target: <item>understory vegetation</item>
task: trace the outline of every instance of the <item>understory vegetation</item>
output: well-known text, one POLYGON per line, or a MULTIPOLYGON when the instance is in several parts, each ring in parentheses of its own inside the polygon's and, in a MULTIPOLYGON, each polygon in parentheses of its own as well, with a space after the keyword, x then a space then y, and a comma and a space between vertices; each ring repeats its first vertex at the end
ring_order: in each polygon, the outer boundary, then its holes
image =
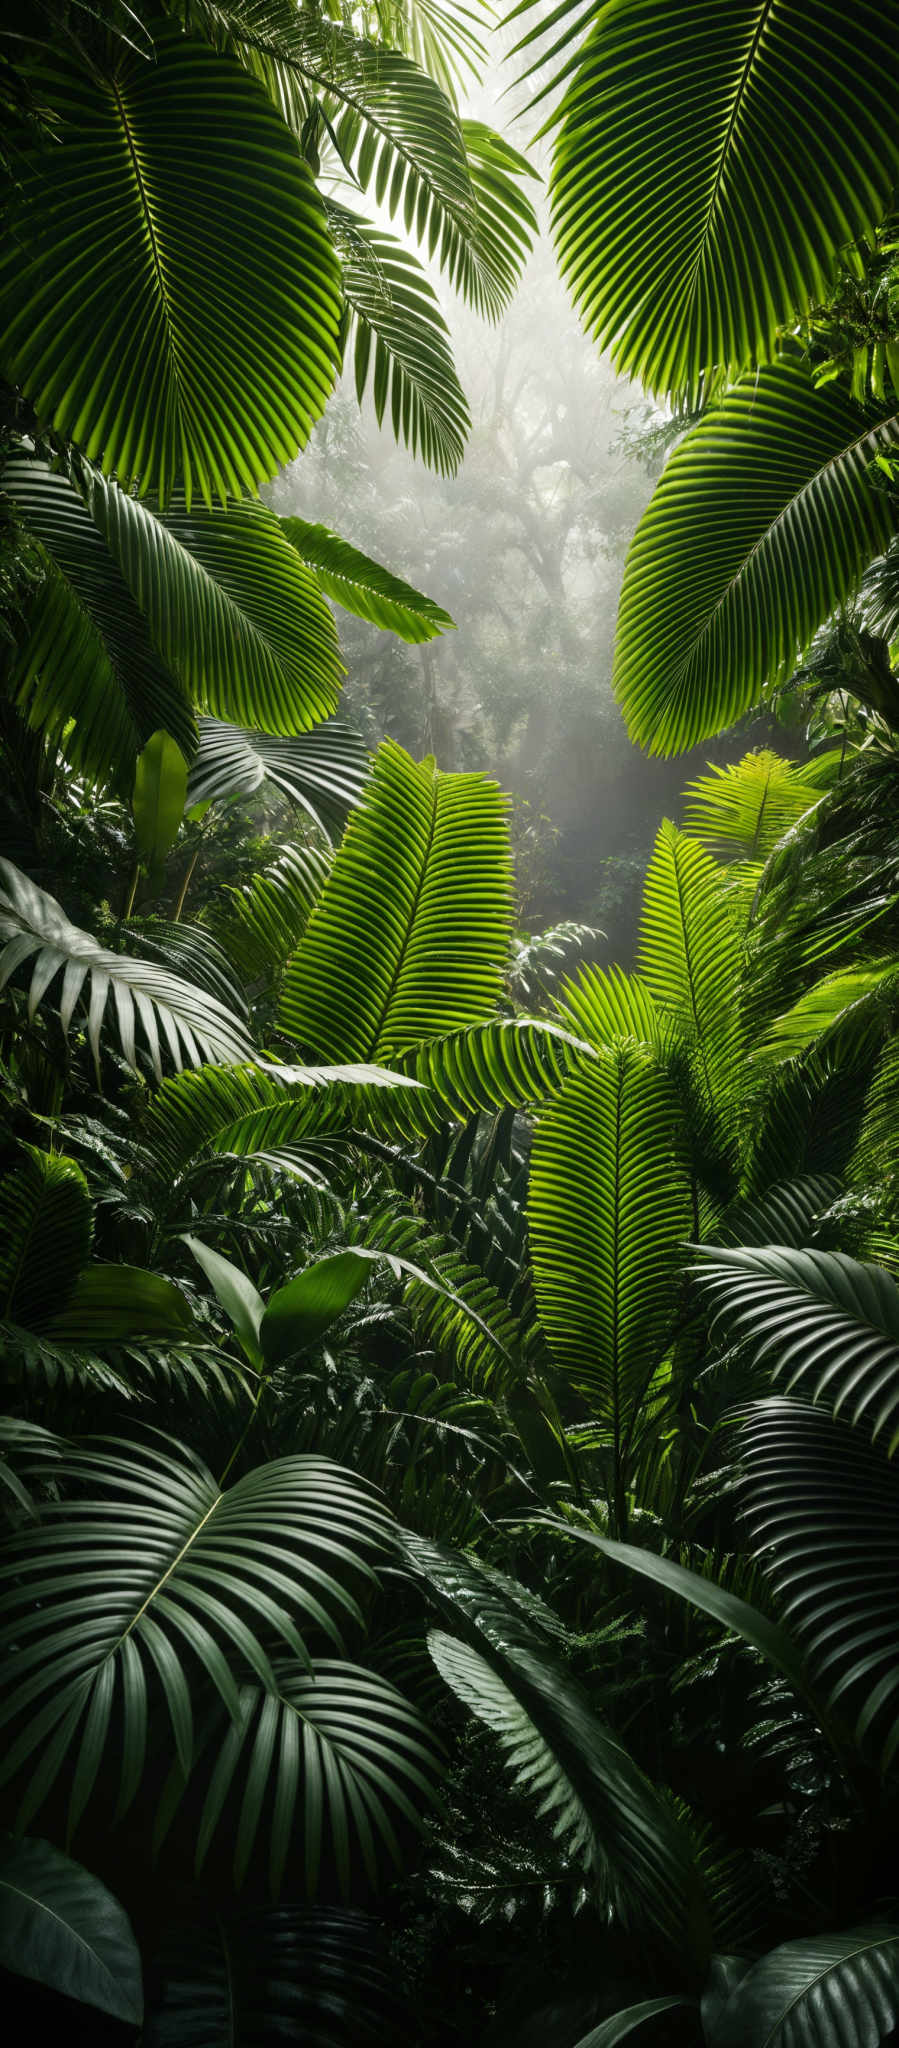
MULTIPOLYGON (((875 2048, 899 2035, 899 233, 896 8, 872 0, 523 0, 500 35, 507 73, 542 126, 549 238, 540 243, 540 181, 516 142, 460 112, 493 33, 490 14, 450 0, 24 0, 0 35, 5 235, 0 266, 0 1960, 11 2039, 142 2043, 144 2048, 875 2048), (284 479, 324 417, 311 470, 328 491, 327 410, 342 372, 405 462, 446 478, 447 506, 472 425, 443 295, 501 327, 533 250, 553 264, 597 350, 648 394, 640 456, 666 456, 627 551, 613 655, 615 698, 630 741, 666 761, 680 820, 660 818, 641 884, 637 928, 617 945, 570 916, 535 929, 541 891, 528 819, 418 697, 406 654, 466 626, 321 518, 285 509, 284 479), (376 688, 352 661, 380 630, 376 688)), ((514 382, 481 441, 482 476, 516 449, 501 520, 530 522, 519 552, 542 581, 545 703, 515 696, 516 591, 472 609, 479 659, 496 659, 495 747, 516 743, 537 791, 577 774, 577 721, 553 730, 553 665, 583 693, 592 511, 555 516, 528 475, 514 382), (559 565, 576 524, 582 551, 575 619, 559 565)), ((592 388, 558 396, 551 432, 580 436, 592 388)))

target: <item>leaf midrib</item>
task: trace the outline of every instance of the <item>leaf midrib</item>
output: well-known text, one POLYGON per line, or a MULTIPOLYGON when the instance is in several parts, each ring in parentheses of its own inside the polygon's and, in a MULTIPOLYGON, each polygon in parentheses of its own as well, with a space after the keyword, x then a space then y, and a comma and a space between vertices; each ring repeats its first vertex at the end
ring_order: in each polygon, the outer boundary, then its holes
POLYGON ((116 1980, 98 1952, 70 1921, 54 1910, 45 1899, 33 1894, 20 1883, 13 1883, 7 1878, 0 1876, 0 1891, 6 1890, 14 1896, 23 1899, 53 1921, 71 1937, 103 1973, 113 1991, 117 1990, 116 1980))
POLYGON ((824 1982, 826 1978, 855 1960, 887 1947, 892 1943, 899 1943, 899 1932, 876 1939, 871 1939, 826 1965, 799 1991, 782 2010, 770 2031, 766 2035, 762 2048, 771 2048, 771 2044, 776 2042, 777 2036, 796 2007, 824 1982))
POLYGON ((169 342, 169 368, 176 387, 180 407, 182 398, 178 354, 177 336, 152 209, 136 144, 118 80, 112 76, 110 83, 137 188, 149 240, 155 276, 169 342))
POLYGON ((432 779, 430 818, 426 842, 419 865, 419 871, 412 902, 410 906, 399 954, 381 1010, 368 1059, 388 1058, 391 1048, 382 1046, 383 1032, 395 998, 399 989, 414 929, 436 832, 439 790, 438 772, 435 768, 432 779))

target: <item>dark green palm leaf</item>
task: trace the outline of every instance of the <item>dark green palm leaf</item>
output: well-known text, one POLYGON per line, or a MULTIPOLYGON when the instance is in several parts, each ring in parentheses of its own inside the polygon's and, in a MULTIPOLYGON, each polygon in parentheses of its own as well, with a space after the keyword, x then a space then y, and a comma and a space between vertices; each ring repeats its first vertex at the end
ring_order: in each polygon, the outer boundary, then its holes
POLYGON ((676 753, 728 725, 757 702, 764 688, 786 678, 823 620, 855 590, 868 563, 889 540, 893 524, 888 497, 869 482, 868 468, 879 451, 897 444, 897 413, 858 406, 837 384, 818 389, 801 364, 784 361, 744 379, 704 416, 673 453, 639 526, 627 560, 619 617, 614 684, 632 736, 655 753, 676 753))
POLYGON ((99 1879, 45 1840, 7 1836, 0 1839, 0 1962, 5 1968, 137 2026, 142 2019, 143 2005, 140 1955, 127 1914, 99 1879))
POLYGON ((14 1539, 8 1561, 16 1576, 0 1607, 7 1633, 6 1695, 0 1719, 12 1735, 1 1770, 5 1783, 32 1767, 23 1798, 23 1820, 40 1806, 68 1757, 71 1829, 91 1797, 114 1724, 121 1765, 119 1811, 127 1809, 140 1783, 146 1759, 149 1694, 160 1686, 169 1738, 184 1774, 190 1773, 194 1751, 192 1685, 200 1669, 233 1718, 240 1718, 238 1681, 248 1665, 265 1689, 276 1689, 269 1651, 275 1646, 309 1665, 302 1630, 324 1631, 340 1648, 339 1618, 360 1618, 359 1604, 343 1582, 373 1575, 367 1558, 389 1539, 390 1521, 366 1484, 319 1457, 282 1457, 248 1473, 223 1494, 202 1461, 180 1446, 133 1445, 109 1438, 54 1455, 53 1475, 74 1480, 86 1497, 44 1504, 24 1552, 14 1539))
POLYGON ((241 496, 296 453, 324 408, 338 367, 339 270, 311 176, 261 88, 236 61, 166 24, 155 33, 153 62, 120 49, 107 76, 55 56, 40 76, 40 94, 62 124, 61 140, 20 165, 14 225, 0 278, 5 375, 24 386, 40 417, 118 475, 166 498, 180 478, 188 497, 241 496))
POLYGON ((756 1248, 717 1249, 702 1256, 696 1269, 705 1297, 714 1309, 715 1327, 727 1338, 748 1343, 756 1360, 765 1360, 788 1395, 795 1390, 870 1431, 872 1439, 887 1431, 885 1450, 891 1456, 899 1443, 899 1285, 886 1271, 839 1253, 770 1243, 756 1248))
POLYGON ((331 201, 327 217, 343 262, 343 286, 347 309, 347 343, 352 345, 355 388, 360 405, 369 387, 379 424, 387 413, 395 436, 442 474, 456 473, 470 428, 469 409, 454 366, 447 324, 426 273, 410 251, 376 226, 331 201))
POLYGON ((212 996, 157 965, 106 950, 91 935, 70 924, 58 903, 6 861, 0 861, 0 939, 6 942, 0 955, 0 989, 25 962, 33 961, 28 1007, 33 1016, 55 976, 63 971, 59 1016, 67 1035, 80 997, 89 983, 90 993, 85 1029, 95 1062, 99 1065, 101 1025, 109 1008, 113 1013, 126 1063, 137 1069, 137 1025, 141 1025, 153 1069, 161 1079, 163 1043, 175 1066, 200 1065, 202 1060, 245 1060, 252 1050, 242 1022, 212 996))
MULTIPOLYGON (((306 1893, 311 1897, 318 1891, 322 1861, 333 1864, 341 1893, 346 1894, 357 1861, 376 1885, 383 1851, 394 1864, 401 1860, 394 1825, 399 1818, 416 1831, 435 1799, 439 1767, 435 1747, 419 1714, 386 1679, 335 1659, 316 1659, 308 1673, 287 1660, 273 1660, 273 1686, 241 1685, 237 1718, 223 1731, 219 1716, 218 1744, 200 1819, 195 1862, 198 1875, 212 1849, 221 1854, 221 1828, 227 1802, 231 1801, 235 1885, 242 1884, 263 1826, 269 1828, 268 1873, 271 1896, 278 1897, 288 1861, 296 1865, 300 1846, 306 1893)), ((176 1768, 160 1806, 157 1841, 167 1832, 186 1782, 176 1768)), ((212 1748, 206 1746, 202 1768, 207 1769, 212 1748)))
POLYGON ((368 758, 360 738, 349 728, 330 720, 294 739, 203 718, 200 722, 200 743, 188 781, 188 806, 252 796, 268 782, 314 819, 329 835, 341 832, 349 809, 359 801, 368 771, 368 758))
POLYGON ((639 0, 597 9, 590 34, 574 60, 558 116, 551 186, 553 224, 560 266, 586 326, 602 347, 611 346, 616 366, 656 390, 692 387, 710 370, 736 371, 771 352, 777 330, 812 301, 827 298, 842 250, 857 238, 874 235, 887 209, 899 155, 886 112, 885 79, 899 87, 896 53, 885 53, 882 15, 874 0, 860 0, 850 15, 816 0, 660 0, 649 14, 639 0))
POLYGON ((308 2042, 318 2048, 355 2048, 359 2042, 390 2048, 409 2037, 399 2023, 394 1964, 383 1946, 380 1927, 361 1913, 331 1909, 317 1911, 288 1906, 276 1911, 242 1911, 238 1918, 179 1919, 164 1942, 158 1961, 159 1997, 146 2018, 145 2048, 247 2048, 278 2048, 287 2040, 308 2042))
POLYGON ((709 2036, 709 2048, 876 2048, 892 2031, 899 2019, 899 1928, 875 1925, 788 1943, 767 1954, 744 1975, 716 2015, 709 2036))
POLYGON ((25 1146, 19 1163, 0 1179, 0 1315, 38 1331, 66 1308, 89 1254, 93 1232, 92 1207, 84 1174, 73 1160, 25 1146))
POLYGON ((454 627, 454 621, 439 606, 323 525, 311 524, 294 516, 280 519, 280 529, 303 563, 312 570, 325 595, 347 610, 410 643, 423 643, 454 627))
POLYGON ((510 864, 504 801, 495 785, 477 774, 441 774, 430 757, 419 765, 390 740, 378 750, 373 775, 360 808, 354 813, 297 953, 286 972, 281 1005, 282 1027, 309 1056, 326 1060, 389 1060, 428 1040, 485 1019, 498 1005, 502 990, 502 965, 511 929, 510 864))

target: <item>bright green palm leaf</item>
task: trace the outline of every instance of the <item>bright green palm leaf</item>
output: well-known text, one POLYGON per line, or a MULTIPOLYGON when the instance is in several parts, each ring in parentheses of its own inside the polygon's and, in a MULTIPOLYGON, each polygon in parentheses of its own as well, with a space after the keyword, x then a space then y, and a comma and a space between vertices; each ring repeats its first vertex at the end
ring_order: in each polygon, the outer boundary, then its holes
POLYGON ((434 601, 420 593, 325 526, 309 523, 294 516, 280 519, 281 530, 304 564, 312 569, 325 595, 347 610, 410 643, 424 643, 453 627, 454 621, 434 601))
POLYGON ((84 1174, 73 1160, 28 1146, 17 1164, 0 1179, 0 1316, 36 1330, 46 1327, 70 1300, 80 1271, 88 1259, 93 1232, 92 1207, 84 1174))
POLYGON ((673 1084, 644 1049, 628 1043, 600 1053, 591 1067, 568 1081, 540 1118, 533 1148, 528 1207, 535 1286, 540 1316, 556 1360, 574 1385, 588 1390, 598 1412, 611 1424, 619 1445, 657 1363, 659 1346, 672 1315, 682 1244, 690 1229, 689 1187, 678 1158, 678 1096, 673 1084))
POLYGON ((98 1878, 43 1839, 5 1836, 0 1841, 0 1961, 6 1969, 35 1981, 53 1991, 109 2013, 134 2027, 142 2021, 143 2003, 140 1954, 126 1912, 98 1878))
POLYGON ((869 482, 869 467, 878 452, 898 444, 897 412, 859 407, 838 384, 819 389, 801 364, 785 361, 748 376, 705 414, 671 456, 633 539, 626 566, 619 615, 613 683, 632 737, 655 753, 677 753, 728 725, 758 702, 764 689, 788 676, 819 625, 854 591, 872 557, 883 550, 893 529, 889 498, 869 482))
POLYGON ((259 1326, 259 1343, 267 1364, 272 1366, 315 1343, 352 1302, 369 1275, 368 1261, 348 1249, 313 1263, 271 1294, 259 1326))
POLYGON ((404 1069, 422 1085, 423 1092, 408 1101, 399 1097, 395 1105, 398 1119, 408 1127, 430 1128, 449 1117, 466 1120, 477 1112, 538 1103, 558 1093, 567 1075, 594 1057, 594 1046, 555 1019, 498 1017, 425 1045, 404 1059, 404 1069))
POLYGON ((80 997, 89 989, 86 1031, 95 1062, 99 1065, 101 1027, 109 1010, 114 1014, 123 1054, 128 1064, 137 1071, 137 1025, 142 1028, 153 1069, 161 1079, 163 1044, 176 1068, 205 1060, 244 1061, 252 1051, 243 1023, 215 997, 152 962, 108 951, 93 936, 70 924, 60 905, 5 859, 0 862, 0 940, 6 941, 0 954, 0 989, 28 960, 33 962, 29 995, 29 1016, 33 1016, 55 975, 63 973, 59 1015, 67 1035, 80 997))
POLYGON ((497 1007, 502 991, 502 963, 511 929, 510 864, 504 802, 496 786, 477 774, 441 774, 430 757, 418 765, 394 743, 386 740, 378 751, 373 775, 360 808, 354 814, 298 950, 285 975, 281 1011, 282 1027, 308 1055, 327 1060, 389 1060, 423 1042, 486 1018, 497 1007))
POLYGON ((376 1121, 378 1098, 385 1093, 415 1091, 416 1082, 385 1069, 364 1065, 329 1068, 268 1066, 261 1063, 219 1066, 205 1064, 199 1071, 166 1078, 150 1106, 142 1135, 159 1173, 170 1182, 209 1156, 232 1153, 240 1157, 347 1132, 353 1124, 376 1121))
POLYGON ((42 421, 74 441, 108 471, 166 498, 180 478, 188 498, 240 497, 294 456, 323 410, 338 368, 339 271, 311 176, 261 88, 234 59, 184 35, 174 23, 158 29, 152 62, 120 49, 107 75, 79 68, 58 52, 41 73, 38 90, 62 124, 60 141, 20 162, 9 245, 0 278, 5 374, 23 386, 42 421))
POLYGON ((639 971, 661 1016, 690 1051, 708 1109, 720 1108, 733 1089, 742 1047, 743 1030, 738 1003, 741 944, 745 907, 729 886, 727 872, 667 819, 659 829, 653 856, 646 874, 638 956, 639 971))
POLYGON ((607 969, 588 964, 581 967, 575 977, 566 980, 556 1001, 556 1010, 562 1023, 592 1046, 605 1046, 631 1038, 661 1053, 670 1034, 666 1027, 666 1015, 659 1008, 647 983, 634 975, 628 975, 615 965, 607 969))
POLYGON ((446 320, 426 273, 411 252, 377 226, 331 202, 328 211, 329 224, 342 257, 347 346, 351 345, 356 396, 360 403, 370 387, 377 421, 388 415, 395 435, 441 474, 456 473, 470 428, 470 412, 455 369, 446 320))
POLYGON ((718 856, 732 855, 751 861, 766 860, 783 836, 819 803, 839 766, 840 755, 834 751, 802 765, 785 759, 768 749, 757 749, 744 756, 740 762, 726 765, 710 764, 704 774, 687 787, 684 830, 718 856))
POLYGON ((176 743, 167 732, 160 730, 152 736, 140 753, 136 763, 132 807, 138 856, 152 872, 160 868, 177 837, 183 817, 187 785, 187 763, 176 743))
MULTIPOLYGON (((149 1687, 157 1678, 163 1691, 157 1712, 185 1775, 191 1769, 194 1752, 192 1692, 184 1656, 196 1657, 230 1715, 239 1715, 238 1680, 249 1666, 264 1687, 275 1684, 268 1651, 275 1643, 305 1666, 308 1662, 302 1629, 324 1629, 340 1648, 339 1620, 361 1617, 358 1602, 345 1583, 373 1577, 368 1557, 389 1539, 390 1520, 364 1482, 317 1456, 282 1457, 247 1473, 223 1494, 202 1461, 184 1447, 103 1439, 53 1452, 53 1473, 75 1480, 80 1497, 41 1506, 39 1529, 6 1545, 11 1585, 0 1606, 7 1647, 1 1724, 10 1734, 0 1776, 24 1781, 22 1822, 42 1804, 68 1756, 71 1829, 95 1791, 101 1764, 110 1744, 120 1768, 119 1811, 130 1805, 143 1775, 148 1735, 149 1687)), ((40 1471, 46 1459, 38 1446, 31 1462, 40 1471)))
POLYGON ((899 2018, 899 1927, 873 1925, 787 1943, 766 1955, 745 1974, 715 2018, 708 2048, 876 2048, 893 2030, 899 2018))
POLYGON ((340 834, 350 808, 358 802, 367 777, 368 759, 362 742, 353 730, 330 719, 298 737, 285 737, 205 718, 200 720, 200 742, 188 783, 188 806, 252 796, 268 782, 305 812, 330 835, 340 834))
POLYGON ((95 780, 114 776, 129 794, 136 756, 157 729, 168 731, 188 759, 196 747, 196 725, 192 706, 182 682, 152 642, 148 626, 84 502, 68 480, 37 460, 16 454, 3 468, 3 485, 16 518, 38 550, 44 577, 26 604, 26 636, 13 661, 9 687, 30 725, 63 744, 71 766, 95 780))
POLYGON ((598 7, 590 33, 577 55, 558 114, 551 187, 553 225, 560 267, 586 326, 601 347, 611 347, 615 366, 657 391, 693 386, 709 370, 739 371, 752 360, 770 356, 778 329, 812 301, 826 299, 845 245, 874 233, 884 219, 899 161, 887 108, 899 81, 899 65, 875 0, 862 0, 848 12, 820 0, 661 0, 649 9, 639 0, 598 7))
POLYGON ((248 984, 259 979, 271 982, 298 944, 326 878, 329 865, 328 857, 316 847, 287 846, 249 882, 226 890, 224 898, 212 910, 218 937, 248 984))
POLYGON ((81 472, 86 503, 159 648, 198 708, 225 720, 245 721, 274 734, 302 734, 333 712, 339 696, 342 674, 333 619, 315 578, 286 539, 276 515, 255 500, 232 501, 223 507, 185 506, 183 494, 177 490, 163 513, 96 473, 81 472))

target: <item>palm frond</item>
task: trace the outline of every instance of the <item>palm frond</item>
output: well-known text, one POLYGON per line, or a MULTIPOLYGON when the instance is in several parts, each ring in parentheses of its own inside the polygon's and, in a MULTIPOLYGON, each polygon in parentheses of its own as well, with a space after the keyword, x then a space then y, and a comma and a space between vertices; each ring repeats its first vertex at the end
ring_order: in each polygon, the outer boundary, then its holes
POLYGON ((261 88, 239 64, 168 23, 154 31, 154 61, 119 47, 106 74, 84 68, 57 48, 40 73, 40 95, 63 125, 54 148, 36 149, 18 168, 14 226, 0 278, 5 374, 24 387, 40 418, 127 484, 133 480, 167 500, 175 482, 182 479, 187 498, 240 497, 294 456, 324 408, 338 368, 339 269, 310 173, 261 88), (237 159, 253 168, 233 175, 237 159))
POLYGON ((18 1163, 0 1179, 0 1315, 35 1331, 46 1327, 66 1307, 89 1255, 93 1232, 92 1207, 84 1174, 73 1160, 26 1146, 18 1163), (47 1280, 52 1273, 52 1291, 47 1280))
POLYGON ((358 2041, 391 2048, 405 2037, 395 1991, 395 1968, 384 1947, 380 1926, 362 1913, 329 1908, 316 1910, 291 1905, 265 1912, 243 1909, 239 1916, 180 1917, 163 1942, 158 1961, 159 1997, 147 2014, 144 2037, 149 2048, 237 2048, 249 2033, 259 2048, 274 2048, 292 2035, 315 2042, 317 2048, 354 2048, 358 2041))
POLYGON ((252 881, 227 890, 214 911, 216 930, 228 953, 247 981, 275 977, 296 948, 329 871, 329 859, 318 848, 286 845, 252 881))
POLYGON ((188 808, 205 803, 250 797, 269 783, 308 814, 330 837, 341 832, 349 809, 359 801, 368 771, 368 758, 360 738, 349 728, 329 719, 297 738, 275 735, 203 717, 199 722, 199 745, 188 780, 188 808))
POLYGON ((344 293, 347 309, 347 347, 351 346, 356 395, 360 405, 369 387, 379 425, 387 413, 395 436, 431 467, 448 476, 456 473, 470 428, 470 412, 453 361, 448 327, 427 275, 410 251, 381 229, 332 201, 327 216, 342 260, 344 293))
POLYGON ((717 857, 732 855, 752 861, 766 860, 785 833, 819 802, 839 764, 839 753, 832 752, 801 765, 787 760, 768 749, 757 749, 745 755, 739 763, 726 765, 710 764, 704 775, 687 785, 684 832, 700 841, 717 857))
POLYGON ((395 634, 408 643, 424 643, 453 627, 454 622, 442 608, 323 525, 312 524, 293 516, 280 518, 279 527, 303 563, 312 570, 325 595, 351 613, 395 634))
POLYGON ((80 997, 89 982, 90 994, 85 1026, 88 1042, 99 1069, 101 1027, 108 1008, 113 1011, 124 1059, 137 1070, 137 1025, 141 1027, 154 1073, 161 1079, 163 1044, 176 1068, 206 1060, 243 1061, 253 1052, 242 1022, 212 995, 152 963, 107 951, 89 934, 72 925, 55 899, 46 894, 9 862, 0 859, 0 938, 6 941, 0 956, 0 989, 25 962, 33 960, 27 1012, 33 1017, 55 975, 63 971, 59 1018, 67 1035, 80 997))
POLYGON ((26 1556, 11 1538, 15 1579, 1 1606, 9 1641, 2 1725, 14 1732, 1 1769, 4 1783, 30 1769, 19 1824, 40 1807, 68 1756, 70 1771, 70 1832, 93 1794, 115 1719, 120 1764, 119 1813, 130 1806, 144 1772, 148 1733, 148 1688, 161 1687, 160 1711, 184 1775, 192 1770, 194 1721, 188 1672, 196 1659, 230 1716, 239 1717, 238 1675, 247 1664, 267 1691, 276 1689, 269 1651, 275 1644, 309 1667, 302 1629, 322 1630, 341 1648, 338 1620, 361 1612, 344 1579, 372 1575, 368 1557, 389 1538, 389 1519, 363 1481, 316 1457, 281 1458, 248 1473, 222 1494, 202 1460, 166 1439, 166 1449, 105 1439, 54 1454, 53 1473, 84 1488, 82 1497, 41 1505, 39 1531, 31 1531, 26 1556))
POLYGON ((784 361, 746 377, 704 416, 679 445, 668 462, 630 547, 622 590, 613 683, 632 737, 655 753, 676 753, 729 725, 758 701, 764 689, 787 678, 821 622, 854 592, 871 557, 881 552, 893 531, 889 499, 869 482, 869 466, 899 435, 895 409, 862 408, 837 386, 817 388, 801 364, 784 361))
POLYGON ((422 1095, 396 1102, 397 1114, 406 1127, 432 1128, 447 1117, 467 1119, 479 1111, 523 1107, 557 1095, 567 1076, 594 1058, 594 1045, 554 1018, 498 1017, 429 1043, 403 1059, 401 1067, 422 1085, 422 1095))
POLYGON ((206 1063, 200 1071, 166 1078, 148 1109, 143 1139, 161 1176, 173 1182, 189 1168, 202 1166, 203 1160, 220 1155, 276 1157, 280 1151, 301 1153, 307 1144, 313 1152, 317 1140, 348 1134, 354 1123, 377 1119, 377 1097, 384 1091, 415 1089, 415 1083, 388 1070, 364 1065, 329 1068, 286 1067, 263 1062, 222 1066, 206 1063))
POLYGON ((510 861, 503 799, 495 785, 478 775, 440 774, 431 757, 418 765, 390 740, 378 749, 372 778, 360 808, 354 813, 296 955, 286 972, 281 1003, 281 1025, 307 1055, 328 1060, 389 1060, 424 1042, 486 1018, 498 1005, 502 990, 502 966, 511 928, 510 861))
POLYGON ((660 1012, 687 1047, 709 1110, 722 1108, 733 1088, 742 1030, 738 1001, 743 908, 728 886, 727 872, 666 819, 661 825, 645 882, 638 959, 639 972, 660 1012))
POLYGON ((691 1227, 689 1187, 678 1158, 678 1099, 673 1085, 647 1052, 627 1044, 601 1053, 589 1071, 569 1080, 539 1121, 533 1149, 528 1208, 535 1286, 540 1316, 556 1360, 574 1385, 584 1389, 620 1438, 647 1387, 673 1307, 681 1244, 691 1227))
POLYGON ((565 981, 555 1007, 561 1021, 592 1046, 607 1046, 625 1040, 635 1040, 661 1053, 667 1040, 666 1019, 658 1007, 648 984, 635 975, 629 975, 615 965, 607 969, 589 965, 581 968, 576 977, 565 981))
POLYGON ((877 6, 866 0, 848 18, 835 15, 824 0, 784 7, 663 0, 649 18, 637 0, 609 10, 598 8, 588 37, 568 68, 566 91, 557 114, 551 187, 553 225, 560 266, 585 325, 601 347, 611 347, 616 366, 655 390, 693 388, 708 371, 736 371, 771 354, 777 330, 812 301, 825 299, 846 243, 875 232, 886 212, 897 163, 896 138, 889 135, 882 97, 882 25, 877 6))
POLYGON ((740 1979, 714 2017, 708 2048, 761 2048, 762 2042, 772 2048, 855 2048, 863 2040, 866 2048, 874 2048, 890 2034, 899 2018, 899 1927, 875 1924, 784 1944, 761 1958, 740 1979))

